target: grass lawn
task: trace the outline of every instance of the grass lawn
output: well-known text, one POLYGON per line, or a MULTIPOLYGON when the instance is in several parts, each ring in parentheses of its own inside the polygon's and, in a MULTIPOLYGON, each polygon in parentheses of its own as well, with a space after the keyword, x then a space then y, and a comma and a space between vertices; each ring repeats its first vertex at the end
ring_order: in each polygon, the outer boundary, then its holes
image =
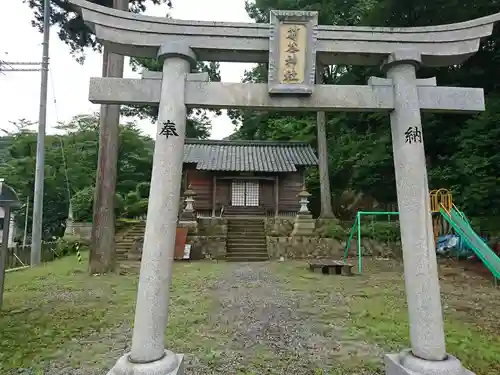
MULTIPOLYGON (((80 266, 72 256, 37 268, 7 274, 4 308, 0 315, 0 374, 16 373, 19 368, 44 369, 42 373, 56 374, 64 369, 79 368, 87 370, 83 374, 104 373, 129 346, 138 275, 89 276, 86 272, 86 261, 80 266)), ((344 339, 335 353, 326 353, 330 364, 294 373, 299 374, 346 374, 383 373, 379 352, 396 351, 408 346, 408 331, 401 265, 395 262, 366 260, 364 275, 351 278, 310 273, 301 262, 271 262, 258 266, 274 277, 271 289, 279 291, 287 301, 298 301, 296 311, 309 326, 322 327, 318 332, 328 340, 332 339, 332 331, 340 327, 351 341, 344 339), (378 348, 364 356, 360 351, 364 347, 378 348), (366 344, 354 346, 354 341, 366 344)), ((243 328, 221 323, 224 314, 220 313, 219 283, 239 266, 233 263, 196 262, 192 263, 176 263, 166 342, 170 349, 190 355, 188 374, 211 374, 252 375, 266 368, 268 374, 282 374, 290 358, 277 354, 263 343, 245 349, 245 366, 237 371, 223 372, 225 358, 234 346, 234 337, 243 328)), ((449 352, 459 357, 466 366, 480 375, 500 374, 500 338, 500 290, 494 288, 491 282, 449 266, 441 265, 441 282, 449 352)), ((244 291, 235 287, 232 292, 235 298, 244 291)))
MULTIPOLYGON (((285 281, 284 285, 293 293, 300 291, 314 295, 319 306, 332 293, 342 294, 346 299, 346 305, 333 310, 329 305, 322 309, 315 306, 308 307, 312 319, 329 321, 342 319, 352 334, 379 345, 387 352, 396 352, 409 345, 408 324, 402 265, 392 262, 366 260, 364 268, 364 276, 352 278, 339 278, 337 283, 319 274, 306 273, 292 263, 278 269, 278 271, 285 281)), ((441 264, 440 277, 445 323, 447 351, 460 359, 464 366, 481 375, 492 375, 500 373, 500 289, 495 289, 492 282, 474 274, 463 272, 459 265, 441 264)), ((380 361, 374 363, 374 371, 380 371, 380 361)))

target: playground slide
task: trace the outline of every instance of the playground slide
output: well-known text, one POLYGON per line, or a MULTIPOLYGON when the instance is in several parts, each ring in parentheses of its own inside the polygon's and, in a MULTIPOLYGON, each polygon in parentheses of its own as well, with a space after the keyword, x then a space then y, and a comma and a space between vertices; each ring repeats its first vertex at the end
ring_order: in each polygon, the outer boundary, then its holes
POLYGON ((470 247, 478 257, 493 275, 495 278, 500 280, 500 259, 479 236, 472 228, 463 214, 454 207, 453 206, 449 213, 441 207, 440 211, 445 220, 453 227, 456 232, 470 247))

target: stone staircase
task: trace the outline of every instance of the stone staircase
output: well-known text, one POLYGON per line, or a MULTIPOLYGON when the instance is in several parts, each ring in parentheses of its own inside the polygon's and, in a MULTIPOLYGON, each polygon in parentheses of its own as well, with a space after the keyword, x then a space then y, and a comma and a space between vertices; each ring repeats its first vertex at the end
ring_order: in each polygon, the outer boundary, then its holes
POLYGON ((266 216, 266 209, 262 206, 228 206, 224 208, 224 217, 228 217, 228 218, 232 217, 249 216, 266 216))
POLYGON ((239 261, 243 262, 254 261, 266 261, 269 259, 267 249, 266 237, 265 232, 264 219, 256 218, 228 218, 228 225, 226 255, 226 261, 239 261))
POLYGON ((144 236, 146 222, 144 221, 135 224, 117 235, 116 242, 116 251, 117 261, 122 264, 129 262, 139 262, 141 258, 141 252, 143 252, 139 250, 139 246, 142 250, 142 243, 144 236))

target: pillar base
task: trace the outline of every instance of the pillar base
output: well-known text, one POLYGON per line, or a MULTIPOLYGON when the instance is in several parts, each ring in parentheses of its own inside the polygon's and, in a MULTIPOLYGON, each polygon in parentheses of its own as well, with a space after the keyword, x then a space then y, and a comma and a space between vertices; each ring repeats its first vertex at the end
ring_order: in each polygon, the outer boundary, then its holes
POLYGON ((460 361, 455 357, 448 355, 447 359, 440 361, 434 361, 424 360, 412 355, 411 350, 406 350, 397 354, 386 354, 384 357, 386 375, 474 375, 474 373, 462 367, 460 361))
POLYGON ((129 357, 130 353, 128 353, 121 357, 114 366, 106 375, 184 375, 184 354, 177 354, 166 350, 164 357, 156 361, 148 363, 135 363, 130 361, 129 357))

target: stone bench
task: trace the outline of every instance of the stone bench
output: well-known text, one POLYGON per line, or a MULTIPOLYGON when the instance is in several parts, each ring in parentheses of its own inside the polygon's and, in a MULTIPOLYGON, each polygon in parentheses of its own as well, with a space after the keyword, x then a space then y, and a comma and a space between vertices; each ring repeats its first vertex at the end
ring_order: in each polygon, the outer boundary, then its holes
POLYGON ((352 269, 353 265, 346 263, 342 261, 330 260, 317 260, 309 262, 309 267, 312 272, 316 270, 320 270, 324 274, 335 274, 339 275, 352 276, 352 269))

